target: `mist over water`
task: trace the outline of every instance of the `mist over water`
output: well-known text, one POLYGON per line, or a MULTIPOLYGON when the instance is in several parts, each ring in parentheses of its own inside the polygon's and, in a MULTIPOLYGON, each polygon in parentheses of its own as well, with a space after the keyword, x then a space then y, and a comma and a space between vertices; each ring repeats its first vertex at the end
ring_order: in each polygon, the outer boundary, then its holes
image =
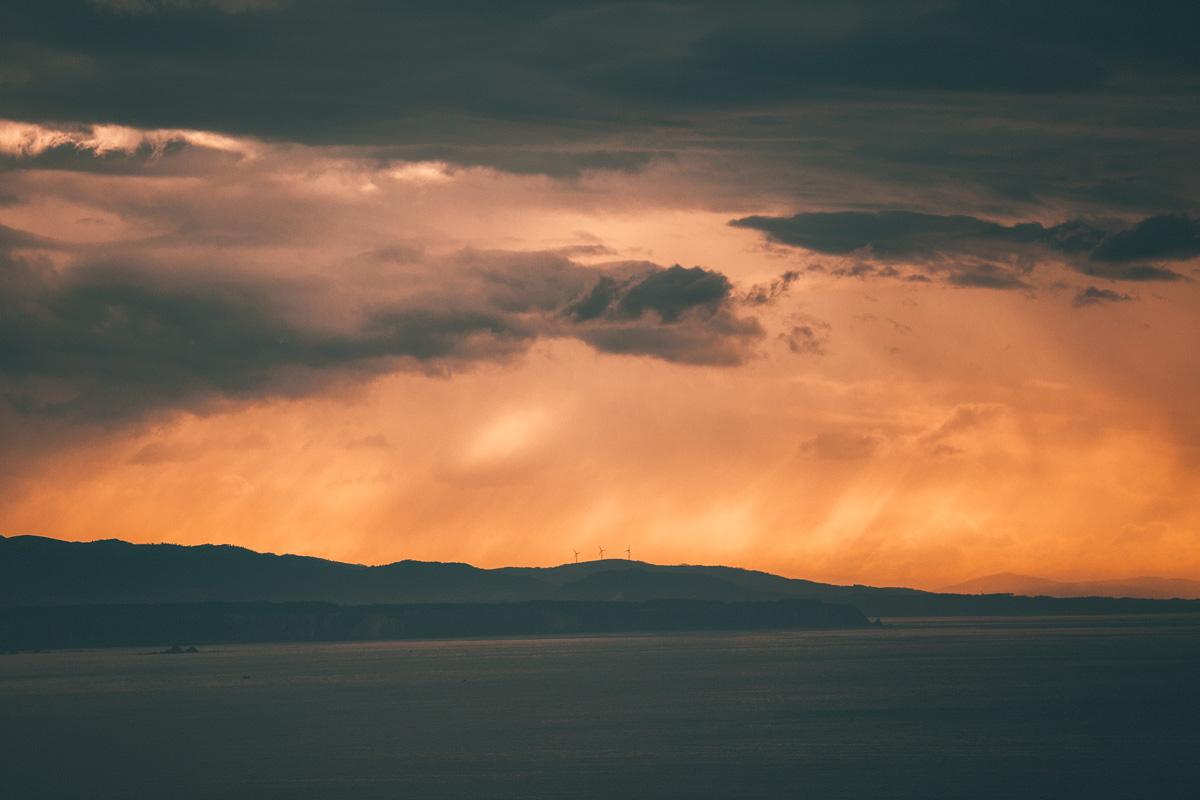
POLYGON ((1200 773, 1196 755, 1200 744, 1200 617, 910 620, 870 630, 211 647, 195 655, 166 656, 120 649, 11 655, 0 658, 0 791, 13 798, 761 797, 872 798, 983 797, 1162 798, 1191 796, 1200 773))

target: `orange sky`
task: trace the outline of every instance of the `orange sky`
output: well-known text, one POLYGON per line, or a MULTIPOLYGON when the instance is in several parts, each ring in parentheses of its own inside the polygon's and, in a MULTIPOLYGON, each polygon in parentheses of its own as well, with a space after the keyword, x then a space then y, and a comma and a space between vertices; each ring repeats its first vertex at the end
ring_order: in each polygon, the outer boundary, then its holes
MULTIPOLYGON (((85 159, 163 139, 183 148, 124 173, 41 168, 36 151, 60 132, 24 123, 3 123, 0 144, 21 167, 3 174, 12 201, 0 206, 10 261, 50 271, 46 292, 119 263, 135 263, 164 281, 255 279, 280 289, 288 313, 314 330, 349 331, 369 303, 423 298, 438 309, 477 288, 479 264, 486 262, 488 287, 514 273, 510 254, 544 254, 602 274, 633 274, 634 264, 701 266, 728 276, 730 319, 757 319, 758 333, 730 334, 721 363, 602 348, 552 314, 516 348, 479 342, 451 360, 396 359, 292 378, 285 363, 249 390, 200 387, 142 406, 133 391, 129 413, 91 413, 89 392, 116 392, 121 375, 79 384, 71 372, 4 378, 24 398, 81 398, 70 413, 33 414, 8 406, 0 417, 6 465, 0 473, 0 531, 79 539, 226 543, 371 563, 402 559, 461 560, 484 566, 560 563, 603 546, 655 562, 725 563, 820 580, 934 587, 1001 570, 1070 578, 1153 574, 1200 578, 1200 315, 1197 282, 1119 284, 1085 275, 1050 251, 1021 254, 1023 289, 1003 290, 955 285, 920 256, 835 255, 769 242, 757 231, 727 225, 733 217, 797 213, 805 207, 768 195, 706 192, 703 171, 686 157, 641 170, 560 179, 434 162, 362 161, 333 150, 189 132, 95 129, 71 141, 85 159), (769 302, 753 304, 743 296, 791 270, 801 273, 769 302), (862 262, 933 280, 838 274, 862 262), (1128 301, 1073 303, 1086 286, 1109 287, 1128 301)), ((84 336, 103 340, 108 322, 94 320, 84 336)), ((1069 218, 1061 213, 1034 217, 1048 226, 1069 218)), ((1195 262, 1183 259, 1172 269, 1195 275, 1195 262)))

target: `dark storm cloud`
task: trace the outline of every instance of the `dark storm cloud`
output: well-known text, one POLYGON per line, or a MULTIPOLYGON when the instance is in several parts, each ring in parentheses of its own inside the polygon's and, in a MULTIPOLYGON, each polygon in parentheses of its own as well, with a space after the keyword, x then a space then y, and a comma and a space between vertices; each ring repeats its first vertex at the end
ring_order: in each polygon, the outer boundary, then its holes
MULTIPOLYGON (((1192 217, 1173 215, 1151 217, 1127 228, 1076 219, 1048 227, 1036 222, 1005 225, 967 215, 940 215, 903 211, 857 212, 859 211, 802 213, 789 217, 752 216, 731 221, 731 225, 760 231, 775 242, 831 255, 859 254, 879 258, 892 258, 912 263, 935 262, 938 269, 948 271, 948 280, 956 285, 995 288, 1028 288, 1012 267, 989 263, 963 267, 954 265, 953 257, 965 255, 998 261, 1014 258, 1035 247, 1059 257, 1086 274, 1120 280, 1179 280, 1181 275, 1158 265, 1131 263, 1144 259, 1184 259, 1200 254, 1200 224, 1192 217)), ((847 269, 861 269, 857 276, 878 274, 878 268, 864 263, 847 269)))
MULTIPOLYGON (((620 3, 570 1, 393 3, 371 0, 264 2, 9 0, 0 11, 0 106, 8 116, 31 121, 107 121, 147 128, 192 128, 310 143, 424 148, 425 157, 567 176, 595 169, 634 170, 706 133, 706 146, 731 146, 730 112, 750 111, 792 135, 770 141, 813 141, 807 125, 788 122, 790 112, 835 107, 845 112, 827 144, 843 158, 897 141, 874 133, 923 118, 908 102, 937 92, 969 97, 1080 96, 1116 85, 1131 93, 1183 84, 1200 73, 1191 35, 1200 16, 1192 4, 1161 2, 1133 7, 1103 3, 879 2, 620 3)), ((1023 152, 1043 166, 1058 164, 1054 152, 1036 154, 1022 144, 1060 116, 1048 107, 1033 124, 999 128, 1008 154, 1023 152)), ((980 172, 980 164, 951 163, 964 144, 986 133, 976 129, 934 152, 935 168, 980 172)), ((861 160, 855 168, 887 170, 919 160, 920 154, 893 152, 873 167, 861 160)), ((1160 121, 1179 127, 1193 118, 1180 105, 1158 103, 1160 121)), ((1167 199, 1162 172, 1138 191, 1167 199)), ((1030 186, 1014 185, 1013 196, 1030 196, 1030 186)), ((1079 187, 1078 174, 1057 187, 1079 187)), ((924 132, 947 128, 936 120, 924 132)))
POLYGON ((1133 300, 1132 296, 1111 290, 1099 288, 1094 286, 1089 286, 1084 289, 1079 290, 1075 296, 1072 303, 1075 307, 1080 308, 1108 303, 1129 302, 1133 300))
POLYGON ((21 412, 79 418, 120 419, 163 409, 200 409, 226 401, 245 401, 264 396, 304 394, 337 377, 367 376, 408 366, 435 370, 516 356, 538 337, 574 337, 606 352, 646 356, 681 363, 728 365, 743 362, 763 332, 754 318, 738 318, 729 306, 729 280, 710 270, 644 265, 638 276, 624 279, 610 311, 601 318, 585 319, 566 311, 610 277, 551 254, 467 252, 429 269, 454 273, 458 279, 435 293, 363 304, 351 320, 317 323, 312 312, 337 293, 333 286, 313 281, 306 282, 95 263, 61 273, 39 258, 0 253, 0 374, 4 379, 4 402, 21 412))
POLYGON ((887 6, 866 4, 858 9, 845 8, 842 14, 833 5, 817 4, 802 8, 777 4, 767 13, 751 13, 729 17, 725 24, 694 39, 683 55, 662 53, 618 65, 603 74, 605 88, 695 104, 726 104, 804 97, 823 87, 858 87, 876 89, 929 89, 963 91, 1047 92, 1090 88, 1105 79, 1110 64, 1103 54, 1047 36, 1035 28, 1003 31, 994 27, 995 15, 975 4, 961 3, 930 10, 917 4, 887 6), (852 14, 863 7, 874 13, 855 20, 852 14))
POLYGON ((382 368, 381 360, 405 357, 419 361, 494 358, 515 352, 534 333, 499 312, 413 308, 372 310, 356 329, 345 332, 312 328, 284 307, 283 295, 305 287, 279 287, 248 279, 215 279, 202 276, 162 278, 150 270, 107 267, 84 268, 81 273, 62 277, 12 260, 6 267, 0 343, 0 372, 23 388, 8 391, 6 400, 24 410, 83 416, 124 416, 159 406, 192 405, 199 401, 305 391, 318 372, 335 369, 382 368))
MULTIPOLYGON (((0 82, 0 105, 8 116, 31 121, 107 121, 144 128, 202 129, 316 144, 424 145, 428 154, 455 153, 463 163, 492 162, 518 172, 576 173, 588 169, 635 169, 654 154, 572 144, 593 138, 577 126, 587 122, 589 99, 571 88, 564 67, 589 54, 555 33, 558 18, 588 14, 588 8, 548 3, 503 4, 477 3, 292 2, 230 14, 210 3, 162 3, 136 14, 80 0, 47 7, 44 3, 16 1, 0 10, 0 26, 7 32, 0 65, 20 73, 20 79, 0 82), (59 64, 54 70, 37 67, 45 61, 59 64)), ((604 26, 618 33, 613 14, 604 26)), ((585 29, 576 24, 573 36, 578 39, 585 29)))
POLYGON ((699 308, 712 314, 729 298, 731 287, 729 280, 722 274, 698 267, 688 268, 675 265, 667 269, 651 273, 631 286, 624 293, 617 304, 617 310, 620 315, 628 317, 639 317, 648 312, 655 312, 663 321, 673 322, 686 312, 699 308))
POLYGON ((632 277, 620 279, 607 275, 602 276, 577 300, 566 307, 563 316, 580 326, 578 336, 599 350, 614 353, 639 353, 681 363, 712 364, 736 364, 745 360, 747 346, 763 337, 764 331, 756 319, 737 317, 732 285, 724 274, 703 268, 674 265, 665 269, 644 270, 632 277))
POLYGON ((685 313, 700 311, 710 315, 718 311, 730 298, 732 286, 727 277, 720 273, 699 267, 685 268, 679 265, 673 266, 621 281, 606 276, 597 281, 585 295, 567 309, 568 316, 580 322, 601 318, 616 319, 635 319, 651 312, 664 322, 675 322, 685 313))
POLYGON ((1128 229, 1116 232, 1098 245, 1091 255, 1094 260, 1104 262, 1124 262, 1154 259, 1185 259, 1200 255, 1200 219, 1182 215, 1163 215, 1146 219, 1128 229))
POLYGON ((4 257, 5 251, 11 248, 45 246, 50 243, 41 237, 0 224, 0 258, 4 257))
POLYGON ((1146 282, 1157 281, 1171 282, 1187 280, 1184 276, 1169 269, 1151 265, 1137 264, 1128 265, 1122 264, 1107 264, 1095 262, 1086 262, 1079 265, 1080 271, 1091 276, 1113 280, 1146 282))
MULTIPOLYGON (((562 255, 551 252, 517 252, 467 249, 450 258, 441 277, 448 282, 448 292, 460 298, 474 295, 484 306, 515 314, 550 313, 562 308, 564 304, 580 295, 595 280, 596 270, 579 265, 562 255), (452 276, 460 276, 460 281, 452 281, 452 276)), ((658 269, 657 265, 646 262, 642 268, 648 271, 658 269)), ((452 296, 447 302, 457 302, 452 296)))
POLYGON ((966 250, 985 242, 1012 244, 1040 243, 1062 252, 1080 252, 1096 246, 1103 237, 1104 232, 1079 221, 1046 228, 1036 222, 1007 226, 963 215, 940 215, 902 211, 874 212, 821 212, 800 214, 790 217, 753 216, 732 221, 732 225, 761 231, 774 241, 828 254, 846 254, 869 248, 878 256, 931 257, 940 253, 966 250))
POLYGON ((598 319, 608 312, 618 298, 621 288, 617 280, 608 276, 602 276, 583 297, 571 305, 567 310, 567 314, 576 321, 585 322, 598 319))

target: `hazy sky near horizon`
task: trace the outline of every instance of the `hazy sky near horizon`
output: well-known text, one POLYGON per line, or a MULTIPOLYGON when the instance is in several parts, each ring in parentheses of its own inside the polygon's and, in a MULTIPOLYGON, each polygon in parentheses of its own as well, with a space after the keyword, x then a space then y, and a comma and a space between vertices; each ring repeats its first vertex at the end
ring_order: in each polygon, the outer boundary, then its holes
POLYGON ((605 548, 658 562, 728 563, 821 580, 934 587, 1001 570, 1070 578, 1157 574, 1200 579, 1200 57, 1195 4, 944 2, 611 3, 321 2, 314 0, 14 0, 0 10, 0 533, 189 543, 220 542, 373 563, 409 558, 501 564, 555 564, 605 548))

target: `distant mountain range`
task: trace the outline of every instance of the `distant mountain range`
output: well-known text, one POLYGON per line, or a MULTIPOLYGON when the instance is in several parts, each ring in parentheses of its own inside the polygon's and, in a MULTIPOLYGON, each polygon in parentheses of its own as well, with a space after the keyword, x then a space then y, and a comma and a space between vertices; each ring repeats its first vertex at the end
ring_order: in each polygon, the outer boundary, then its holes
POLYGON ((1011 573, 997 573, 943 588, 943 592, 965 594, 983 594, 1006 593, 1033 596, 1064 597, 1091 597, 1095 596, 1166 599, 1173 598, 1200 599, 1200 582, 1184 579, 1147 576, 1121 579, 1086 581, 1059 581, 1033 576, 1011 573))
POLYGON ((443 603, 505 603, 539 601, 633 601, 680 600, 739 602, 802 599, 849 605, 872 617, 1113 613, 1200 612, 1200 601, 1029 597, 969 592, 935 593, 912 589, 832 585, 725 566, 665 566, 616 558, 547 568, 519 567, 484 569, 461 563, 403 561, 381 566, 367 566, 301 556, 265 554, 230 545, 133 544, 117 540, 71 542, 36 536, 0 537, 0 606, 57 606, 115 604, 312 602, 354 606, 443 603))

